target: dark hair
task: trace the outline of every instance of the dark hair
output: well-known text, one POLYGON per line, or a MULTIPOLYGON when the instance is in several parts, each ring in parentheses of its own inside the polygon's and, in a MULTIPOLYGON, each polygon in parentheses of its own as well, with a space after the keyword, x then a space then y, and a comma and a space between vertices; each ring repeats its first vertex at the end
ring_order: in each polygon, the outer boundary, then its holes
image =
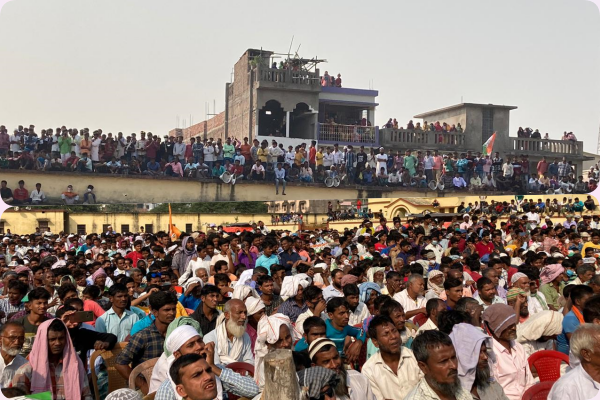
POLYGON ((369 337, 377 339, 377 327, 382 326, 388 324, 390 324, 395 327, 395 326, 394 322, 387 316, 379 315, 373 318, 369 324, 368 329, 368 331, 369 337))
MULTIPOLYGON (((18 280, 11 280, 8 285, 8 290, 15 289, 17 289, 20 293, 23 298, 26 295, 28 290, 28 286, 24 283, 18 280)), ((5 294, 9 294, 7 290, 5 294)))
POLYGON ((281 271, 285 271, 285 267, 283 265, 275 264, 273 265, 272 265, 270 269, 271 271, 271 276, 275 275, 277 272, 281 271))
POLYGON ((29 302, 33 301, 34 300, 50 300, 51 296, 51 294, 43 287, 39 287, 34 289, 29 292, 28 297, 29 302))
POLYGON ((429 299, 426 304, 426 312, 427 316, 430 316, 431 315, 433 311, 437 309, 439 305, 439 302, 443 302, 441 299, 437 298, 431 298, 433 299, 429 299))
POLYGON ((486 277, 481 277, 477 282, 477 289, 480 293, 481 291, 485 285, 488 285, 493 284, 492 280, 486 277))
POLYGON ((57 290, 59 298, 62 302, 67 294, 70 292, 74 292, 78 294, 76 287, 72 284, 70 282, 59 287, 57 290))
POLYGON ((463 312, 467 311, 469 304, 471 304, 477 306, 479 305, 479 302, 475 299, 471 297, 463 297, 457 301, 455 305, 454 310, 459 311, 463 311, 463 312))
POLYGON ((298 371, 300 366, 306 369, 311 367, 311 361, 309 356, 307 352, 304 351, 300 352, 296 351, 292 351, 293 360, 297 371, 298 371))
POLYGON ((120 283, 116 283, 109 288, 108 295, 111 297, 115 296, 119 293, 123 293, 128 294, 128 290, 126 286, 125 285, 120 283))
POLYGON ((310 301, 315 299, 320 295, 322 294, 322 289, 318 288, 318 287, 313 285, 306 288, 303 292, 303 299, 305 302, 310 301))
POLYGON ((159 291, 151 294, 149 298, 149 303, 152 310, 156 311, 160 310, 163 306, 174 304, 176 305, 178 301, 174 293, 165 291, 159 291))
POLYGON ((570 298, 572 303, 575 304, 575 302, 587 296, 593 295, 594 293, 592 288, 586 285, 567 285, 570 286, 574 286, 572 290, 571 288, 570 298))
POLYGON ((228 275, 226 274, 218 273, 214 275, 214 280, 215 286, 219 284, 220 283, 224 283, 229 284, 231 281, 228 275))
POLYGON ((444 281, 444 289, 447 290, 463 285, 463 281, 460 279, 454 278, 450 278, 444 281))
POLYGON ((583 316, 586 323, 593 323, 594 319, 600 319, 600 295, 594 295, 587 300, 585 305, 582 311, 583 316))
POLYGON ((228 262, 224 260, 219 260, 215 262, 214 266, 214 270, 216 271, 220 270, 222 266, 228 266, 228 262))
POLYGON ((443 310, 438 316, 437 323, 438 321, 438 329, 442 332, 447 334, 451 333, 454 325, 461 323, 470 323, 471 319, 470 315, 464 311, 450 310, 443 310))
POLYGON ((86 295, 88 295, 94 299, 100 297, 101 292, 99 287, 92 285, 93 286, 88 286, 83 290, 83 294, 86 295))
POLYGON ((332 299, 327 303, 327 312, 330 313, 334 313, 336 309, 342 306, 346 307, 348 309, 350 308, 348 303, 344 297, 336 297, 332 299))
POLYGON ((271 281, 272 282, 274 281, 273 277, 269 275, 260 275, 257 280, 257 284, 258 286, 262 286, 267 282, 271 281))
POLYGON ((2 388, 1 391, 3 395, 7 398, 13 398, 26 395, 26 393, 23 389, 16 387, 13 387, 9 388, 2 388))
POLYGON ((202 288, 200 293, 200 297, 206 296, 210 294, 219 294, 220 292, 220 290, 214 285, 207 284, 202 288))
POLYGON ((3 335, 6 329, 11 326, 15 327, 19 327, 23 328, 23 325, 17 322, 13 321, 9 321, 4 324, 5 325, 0 326, 0 335, 3 335))
POLYGON ((331 271, 331 277, 334 278, 335 278, 335 276, 339 273, 345 274, 344 273, 341 269, 338 268, 331 271))
POLYGON ((343 293, 345 297, 356 295, 360 295, 360 291, 357 285, 355 284, 348 284, 343 287, 343 293))
POLYGON ((171 366, 169 370, 169 374, 174 383, 178 385, 182 383, 180 372, 181 369, 186 367, 201 360, 206 358, 195 353, 190 353, 177 358, 171 366))
POLYGON ((253 271, 253 275, 255 275, 259 273, 263 274, 268 275, 269 271, 264 267, 258 266, 259 267, 255 267, 253 271))
POLYGON ((314 316, 307 318, 303 323, 303 329, 305 334, 308 334, 312 328, 317 327, 322 327, 326 328, 326 324, 324 320, 318 316, 314 316))
POLYGON ((67 299, 64 303, 64 306, 70 306, 72 307, 75 303, 79 303, 83 308, 84 303, 82 299, 78 298, 69 298, 71 299, 67 299))
POLYGON ((382 315, 390 317, 390 314, 395 311, 399 309, 404 310, 403 306, 398 302, 397 301, 390 298, 388 298, 381 306, 379 310, 380 311, 380 315, 382 315))
POLYGON ((435 330, 428 330, 421 333, 413 340, 412 349, 414 355, 417 361, 427 363, 429 356, 429 351, 442 346, 454 346, 448 334, 435 330))
POLYGON ((68 330, 67 329, 64 323, 59 319, 54 319, 50 324, 48 327, 48 331, 59 332, 65 332, 68 330))
POLYGON ((61 319, 64 314, 68 311, 75 311, 75 309, 74 307, 65 305, 61 307, 56 311, 56 318, 61 319))

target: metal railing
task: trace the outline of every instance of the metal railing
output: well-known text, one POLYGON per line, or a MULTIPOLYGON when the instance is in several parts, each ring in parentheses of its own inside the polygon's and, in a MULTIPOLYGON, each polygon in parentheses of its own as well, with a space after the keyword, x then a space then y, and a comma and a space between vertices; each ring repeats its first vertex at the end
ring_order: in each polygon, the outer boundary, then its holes
POLYGON ((320 88, 320 78, 318 72, 300 71, 295 71, 287 69, 258 68, 256 76, 256 80, 260 82, 271 82, 286 85, 298 85, 309 86, 315 88, 320 88))
POLYGON ((565 155, 583 155, 583 142, 579 141, 558 140, 523 138, 517 138, 511 137, 511 150, 515 151, 534 152, 539 152, 548 154, 565 155))
POLYGON ((425 149, 445 148, 464 149, 466 144, 466 135, 463 133, 450 133, 426 131, 391 129, 380 129, 380 143, 385 146, 408 148, 427 148, 425 149))
POLYGON ((345 125, 319 123, 318 141, 323 141, 349 143, 354 143, 377 144, 377 127, 369 126, 345 125))

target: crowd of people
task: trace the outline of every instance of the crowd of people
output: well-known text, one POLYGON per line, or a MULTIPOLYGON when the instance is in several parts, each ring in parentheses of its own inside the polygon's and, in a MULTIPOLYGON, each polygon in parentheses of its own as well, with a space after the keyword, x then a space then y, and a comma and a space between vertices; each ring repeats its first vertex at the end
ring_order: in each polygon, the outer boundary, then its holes
POLYGON ((415 123, 410 119, 405 128, 402 126, 399 127, 398 121, 394 118, 390 118, 384 126, 384 128, 393 129, 407 130, 414 131, 424 131, 444 133, 463 133, 464 131, 460 123, 451 125, 445 122, 441 123, 438 120, 434 123, 428 123, 428 121, 424 121, 422 126, 420 122, 415 123))
POLYGON ((260 400, 266 388, 277 384, 265 372, 265 359, 273 350, 291 349, 298 380, 311 399, 385 400, 390 399, 518 399, 538 381, 537 371, 529 369, 528 357, 540 350, 555 349, 571 357, 560 379, 554 384, 549 399, 589 399, 598 394, 600 362, 595 356, 600 338, 600 216, 594 215, 579 223, 563 217, 539 219, 538 207, 505 219, 474 214, 463 205, 464 217, 447 223, 425 216, 403 221, 396 216, 391 224, 382 216, 376 226, 368 218, 352 229, 293 231, 253 224, 250 231, 227 234, 220 228, 181 234, 116 232, 109 226, 106 232, 78 235, 66 232, 7 233, 0 241, 1 296, 0 303, 0 385, 6 397, 49 392, 53 399, 138 399, 153 394, 154 399, 222 400, 230 396, 260 400), (106 393, 111 381, 103 361, 91 363, 90 354, 97 350, 117 350, 115 369, 132 386, 106 393), (151 375, 130 375, 141 364, 153 366, 151 375), (92 369, 97 377, 97 385, 89 384, 92 369), (238 373, 241 364, 251 375, 238 373))

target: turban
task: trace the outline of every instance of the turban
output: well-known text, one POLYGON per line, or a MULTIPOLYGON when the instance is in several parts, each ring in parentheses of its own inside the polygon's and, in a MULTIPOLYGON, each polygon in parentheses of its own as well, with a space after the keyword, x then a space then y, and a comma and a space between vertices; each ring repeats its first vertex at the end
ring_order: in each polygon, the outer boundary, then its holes
POLYGON ((244 285, 248 284, 251 280, 254 270, 252 269, 247 269, 241 274, 236 284, 237 285, 244 285))
POLYGON ((169 352, 172 354, 180 349, 186 342, 195 337, 200 336, 199 332, 193 327, 189 325, 183 325, 178 327, 174 330, 170 334, 165 341, 165 345, 169 352))
POLYGON ((347 274, 343 276, 341 282, 341 286, 343 287, 349 284, 354 284, 358 281, 358 277, 355 276, 350 274, 347 274))
POLYGON ((100 268, 94 272, 91 277, 92 278, 92 282, 95 282, 95 279, 100 276, 108 277, 104 269, 102 268, 100 268))
POLYGON ((532 315, 524 322, 518 325, 517 332, 517 342, 524 343, 528 341, 537 341, 543 336, 555 336, 562 333, 562 324, 564 317, 561 313, 550 310, 544 310, 532 315))
POLYGON ((540 279, 543 285, 544 284, 551 282, 564 272, 564 267, 559 264, 551 264, 544 267, 540 273, 540 279))
POLYGON ((381 289, 379 285, 375 283, 371 282, 366 282, 360 285, 360 301, 364 303, 365 303, 370 299, 372 291, 376 291, 380 296, 381 294, 381 289))
POLYGON ((300 387, 308 387, 308 394, 310 398, 320 398, 322 389, 327 386, 334 388, 336 387, 340 379, 336 372, 325 368, 316 366, 299 371, 298 376, 300 387))
POLYGON ((140 393, 134 390, 130 389, 117 389, 117 390, 110 393, 106 398, 106 400, 142 400, 142 397, 140 393))
POLYGON ((254 377, 261 390, 264 386, 264 358, 268 352, 268 344, 275 344, 279 339, 281 325, 286 325, 290 332, 292 339, 292 344, 301 336, 296 334, 289 317, 281 313, 277 313, 270 316, 263 317, 259 322, 257 328, 257 337, 255 345, 255 373, 254 377))
POLYGON ((525 297, 526 293, 523 290, 517 287, 512 287, 514 288, 509 289, 506 295, 506 300, 509 301, 515 299, 520 295, 524 295, 525 297))
POLYGON ((384 282, 385 280, 385 267, 373 267, 369 269, 367 273, 367 277, 369 282, 374 282, 374 275, 378 272, 384 272, 384 282))
POLYGON ((164 347, 164 352, 168 358, 172 353, 168 348, 166 343, 168 339, 174 331, 178 328, 182 326, 188 325, 194 328, 201 337, 203 337, 203 333, 201 332, 201 328, 199 322, 194 319, 190 317, 177 317, 174 321, 170 323, 167 329, 165 342, 164 347))
POLYGON ((460 323, 453 327, 450 337, 456 350, 458 365, 458 376, 463 388, 469 391, 472 387, 474 382, 482 344, 486 344, 489 355, 492 350, 492 338, 482 332, 479 328, 467 323, 460 323))
POLYGON ((202 288, 204 285, 201 279, 197 277, 193 277, 189 279, 183 284, 184 293, 186 292, 191 285, 195 283, 199 283, 200 284, 200 288, 202 288))
POLYGON ((512 325, 518 323, 518 318, 512 307, 505 304, 498 303, 490 306, 483 312, 483 321, 485 321, 496 336, 501 336, 502 332, 512 325))
POLYGON ((248 316, 254 315, 255 314, 261 310, 265 308, 265 304, 263 302, 260 298, 248 297, 245 301, 248 316))
POLYGON ((527 278, 527 275, 523 273, 519 272, 513 274, 511 280, 511 284, 513 284, 519 280, 519 279, 523 278, 527 278))
POLYGON ((286 300, 297 295, 298 291, 298 286, 302 286, 304 289, 310 285, 310 279, 307 274, 302 273, 292 276, 286 276, 283 281, 280 293, 280 297, 286 300))
POLYGON ((242 301, 243 301, 250 296, 254 297, 255 298, 260 298, 260 297, 256 291, 256 290, 246 285, 240 285, 239 283, 235 285, 234 290, 232 294, 232 299, 238 299, 242 301))

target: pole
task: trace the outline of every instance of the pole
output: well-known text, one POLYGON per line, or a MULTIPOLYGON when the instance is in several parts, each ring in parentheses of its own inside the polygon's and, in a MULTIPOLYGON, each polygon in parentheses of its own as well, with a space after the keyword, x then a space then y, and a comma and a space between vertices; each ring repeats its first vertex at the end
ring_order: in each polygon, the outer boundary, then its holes
POLYGON ((300 389, 297 378, 295 366, 292 355, 292 351, 287 349, 278 349, 267 354, 264 360, 264 371, 265 383, 262 400, 300 400, 300 389))

